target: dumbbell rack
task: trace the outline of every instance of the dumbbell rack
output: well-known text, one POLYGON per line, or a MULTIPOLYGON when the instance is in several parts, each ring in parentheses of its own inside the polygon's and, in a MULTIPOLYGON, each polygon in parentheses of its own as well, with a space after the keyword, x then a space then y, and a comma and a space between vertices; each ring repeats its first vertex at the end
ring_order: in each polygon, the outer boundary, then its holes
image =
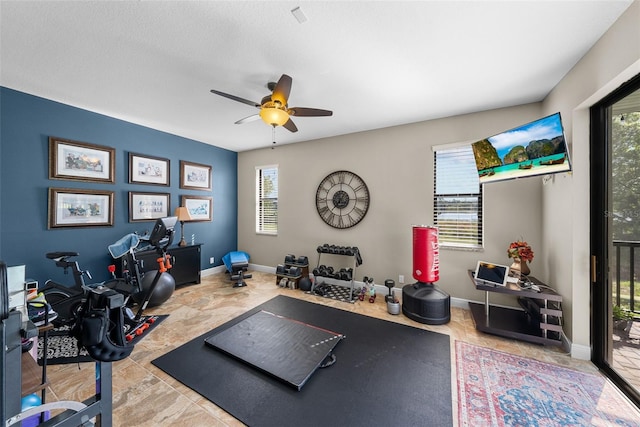
POLYGON ((295 256, 287 255, 284 262, 284 266, 286 270, 284 273, 280 273, 276 272, 276 285, 279 285, 281 280, 285 278, 294 283, 294 288, 297 289, 299 288, 299 282, 303 277, 309 278, 309 265, 307 257, 303 257, 295 258, 295 256), (292 267, 298 267, 300 274, 292 275, 289 273, 292 267))
POLYGON ((333 255, 338 256, 347 256, 353 258, 353 266, 351 269, 351 280, 343 280, 329 277, 321 276, 314 278, 313 286, 310 293, 314 293, 315 287, 319 285, 319 277, 323 278, 330 284, 349 288, 349 302, 354 302, 354 286, 356 274, 356 268, 358 264, 359 252, 357 248, 352 248, 357 252, 353 253, 325 252, 326 245, 322 247, 318 247, 318 260, 316 268, 320 267, 323 256, 329 256, 333 255))

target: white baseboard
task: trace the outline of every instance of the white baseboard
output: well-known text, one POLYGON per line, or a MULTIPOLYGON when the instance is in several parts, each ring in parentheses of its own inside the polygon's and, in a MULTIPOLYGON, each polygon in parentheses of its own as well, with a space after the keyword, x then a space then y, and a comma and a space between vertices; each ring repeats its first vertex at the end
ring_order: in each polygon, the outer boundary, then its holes
POLYGON ((202 270, 201 271, 201 277, 211 276, 212 275, 225 272, 226 270, 225 266, 221 264, 221 266, 214 267, 202 270))
POLYGON ((563 346, 570 354, 572 358, 583 360, 591 360, 591 347, 589 346, 580 345, 571 343, 563 334, 563 346))
POLYGON ((276 273, 276 269, 275 267, 267 266, 252 264, 250 263, 248 267, 249 270, 257 271, 261 272, 274 274, 276 273))

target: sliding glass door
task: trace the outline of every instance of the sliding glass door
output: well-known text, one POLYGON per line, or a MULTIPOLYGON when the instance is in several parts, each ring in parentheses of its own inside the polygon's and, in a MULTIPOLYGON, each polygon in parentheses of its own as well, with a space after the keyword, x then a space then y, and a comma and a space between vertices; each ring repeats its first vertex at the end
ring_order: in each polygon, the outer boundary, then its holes
POLYGON ((636 404, 640 405, 640 76, 637 76, 593 107, 591 111, 591 176, 592 260, 592 314, 593 361, 611 377, 636 404))

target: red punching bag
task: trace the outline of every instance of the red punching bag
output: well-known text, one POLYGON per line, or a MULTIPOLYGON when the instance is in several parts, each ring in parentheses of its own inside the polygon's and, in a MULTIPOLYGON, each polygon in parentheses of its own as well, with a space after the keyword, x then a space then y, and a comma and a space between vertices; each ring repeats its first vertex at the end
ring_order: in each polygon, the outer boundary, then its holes
POLYGON ((438 228, 421 225, 419 226, 413 226, 413 277, 420 282, 425 283, 432 283, 439 280, 439 256, 438 233, 438 228))

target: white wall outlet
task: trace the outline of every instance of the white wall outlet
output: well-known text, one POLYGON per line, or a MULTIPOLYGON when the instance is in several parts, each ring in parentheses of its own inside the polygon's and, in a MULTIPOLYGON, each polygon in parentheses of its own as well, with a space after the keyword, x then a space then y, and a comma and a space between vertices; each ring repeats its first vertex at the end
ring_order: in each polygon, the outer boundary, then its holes
POLYGON ((398 280, 399 284, 404 284, 404 275, 399 275, 399 276, 398 280))
POLYGON ((215 257, 210 257, 210 261, 209 259, 210 264, 214 264, 215 260, 215 257))

